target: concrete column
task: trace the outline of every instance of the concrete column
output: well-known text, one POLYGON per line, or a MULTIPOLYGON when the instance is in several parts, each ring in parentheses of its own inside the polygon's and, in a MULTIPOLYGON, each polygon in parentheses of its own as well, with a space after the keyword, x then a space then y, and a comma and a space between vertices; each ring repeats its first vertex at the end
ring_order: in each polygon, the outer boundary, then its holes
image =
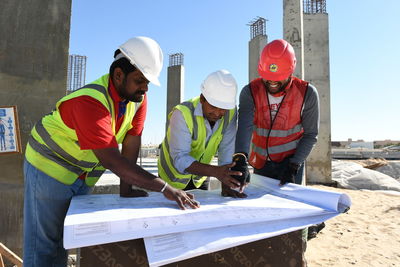
MULTIPOLYGON (((36 121, 52 110, 57 99, 65 95, 69 42, 71 7, 71 0, 62 1, 40 0, 23 1, 3 0, 0 3, 0 89, 0 105, 17 105, 23 149, 24 150, 31 129, 36 121)), ((0 155, 0 240, 8 247, 22 257, 23 191, 23 150, 22 154, 12 154, 0 155)))
POLYGON ((249 41, 249 82, 259 77, 258 70, 258 65, 260 56, 263 49, 267 43, 267 35, 258 35, 249 41))
POLYGON ((167 115, 166 122, 166 128, 165 128, 167 131, 168 123, 168 115, 172 109, 174 107, 183 101, 184 93, 183 95, 184 89, 184 67, 182 64, 176 65, 171 65, 168 67, 167 86, 167 96, 166 117, 167 115))
POLYGON ((315 86, 318 90, 320 103, 320 124, 318 141, 316 146, 308 158, 306 168, 308 182, 317 183, 332 183, 331 176, 331 127, 330 104, 330 81, 329 58, 329 37, 328 14, 324 13, 316 13, 314 14, 304 14, 304 53, 305 79, 315 86))
POLYGON ((294 75, 302 80, 304 77, 304 65, 303 60, 304 56, 303 21, 303 0, 283 0, 283 38, 289 42, 293 47, 295 51, 297 62, 296 69, 294 75))

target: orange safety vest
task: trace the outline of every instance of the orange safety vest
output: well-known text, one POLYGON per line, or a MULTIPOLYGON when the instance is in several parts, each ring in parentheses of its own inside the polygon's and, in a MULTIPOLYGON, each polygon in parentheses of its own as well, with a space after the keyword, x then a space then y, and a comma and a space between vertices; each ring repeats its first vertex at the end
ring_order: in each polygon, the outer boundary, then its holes
POLYGON ((302 136, 304 131, 301 122, 301 115, 308 83, 293 76, 286 90, 278 110, 274 119, 272 120, 267 92, 266 88, 261 78, 253 80, 250 84, 250 88, 255 106, 254 122, 250 152, 249 162, 254 168, 259 169, 263 167, 267 159, 276 162, 280 162, 285 158, 295 153, 297 145, 302 136))

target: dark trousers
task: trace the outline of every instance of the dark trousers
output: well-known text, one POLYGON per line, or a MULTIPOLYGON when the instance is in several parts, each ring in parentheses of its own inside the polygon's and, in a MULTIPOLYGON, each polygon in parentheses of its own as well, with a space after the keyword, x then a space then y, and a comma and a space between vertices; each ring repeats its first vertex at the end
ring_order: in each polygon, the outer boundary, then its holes
POLYGON ((202 184, 199 188, 195 188, 197 187, 194 185, 192 178, 190 181, 187 185, 183 190, 185 191, 195 189, 208 190, 209 188, 210 177, 207 177, 207 178, 202 184))
MULTIPOLYGON (((279 162, 266 161, 266 164, 260 169, 254 169, 254 173, 257 174, 279 180, 278 178, 284 169, 288 167, 288 161, 284 160, 284 161, 277 163, 279 162)), ((302 163, 296 175, 295 179, 295 183, 297 184, 301 184, 302 182, 304 171, 304 163, 302 163)))
MULTIPOLYGON (((279 180, 278 178, 280 174, 284 169, 288 167, 288 158, 283 161, 278 163, 278 162, 267 161, 265 165, 260 169, 254 169, 254 173, 257 174, 279 180)), ((306 259, 305 261, 304 255, 307 245, 308 228, 306 228, 301 231, 301 237, 303 242, 302 247, 303 245, 303 266, 307 266, 306 259)), ((303 176, 304 172, 304 163, 302 163, 295 177, 295 183, 301 185, 302 183, 303 176)), ((289 233, 292 234, 299 233, 297 232, 293 233, 289 233)))

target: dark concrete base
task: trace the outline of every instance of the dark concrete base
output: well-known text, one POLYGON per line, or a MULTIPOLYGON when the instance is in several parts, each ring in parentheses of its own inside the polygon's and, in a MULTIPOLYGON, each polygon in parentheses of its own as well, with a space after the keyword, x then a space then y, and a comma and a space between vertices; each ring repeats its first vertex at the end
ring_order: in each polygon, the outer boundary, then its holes
MULTIPOLYGON (((186 267, 205 266, 209 267, 216 266, 228 266, 237 267, 241 266, 248 267, 292 267, 303 266, 303 243, 301 237, 301 231, 296 231, 290 233, 258 241, 203 255, 189 259, 165 265, 171 267, 186 267)), ((111 266, 115 267, 148 266, 148 262, 143 239, 136 239, 127 241, 93 246, 81 248, 81 253, 80 266, 83 267, 95 266, 100 267, 111 266)))
POLYGON ((23 193, 24 189, 23 185, 16 185, 0 183, 0 242, 1 242, 20 257, 22 258, 22 250, 23 228, 23 193))

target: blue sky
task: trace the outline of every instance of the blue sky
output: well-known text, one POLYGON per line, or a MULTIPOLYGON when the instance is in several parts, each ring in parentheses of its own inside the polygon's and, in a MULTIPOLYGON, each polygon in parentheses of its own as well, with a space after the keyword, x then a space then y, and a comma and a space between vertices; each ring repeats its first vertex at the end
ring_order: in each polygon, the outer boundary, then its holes
MULTIPOLYGON (((70 45, 69 53, 88 56, 86 82, 89 82, 108 72, 115 49, 122 43, 133 36, 147 36, 156 40, 164 51, 164 66, 160 76, 161 88, 151 84, 148 95, 149 99, 148 114, 143 135, 143 144, 161 142, 164 136, 168 55, 179 52, 184 53, 185 81, 184 100, 199 95, 200 84, 209 73, 219 69, 227 69, 234 75, 240 89, 248 83, 248 43, 250 36, 249 22, 258 16, 267 18, 267 33, 269 41, 282 37, 282 0, 204 0, 200 1, 188 0, 156 0, 138 1, 72 0, 72 7, 70 45)), ((397 82, 397 70, 400 60, 399 46, 400 38, 398 33, 400 0, 327 0, 327 11, 329 15, 331 97, 331 118, 332 140, 363 139, 368 141, 389 139, 400 140, 400 87, 397 82)))

